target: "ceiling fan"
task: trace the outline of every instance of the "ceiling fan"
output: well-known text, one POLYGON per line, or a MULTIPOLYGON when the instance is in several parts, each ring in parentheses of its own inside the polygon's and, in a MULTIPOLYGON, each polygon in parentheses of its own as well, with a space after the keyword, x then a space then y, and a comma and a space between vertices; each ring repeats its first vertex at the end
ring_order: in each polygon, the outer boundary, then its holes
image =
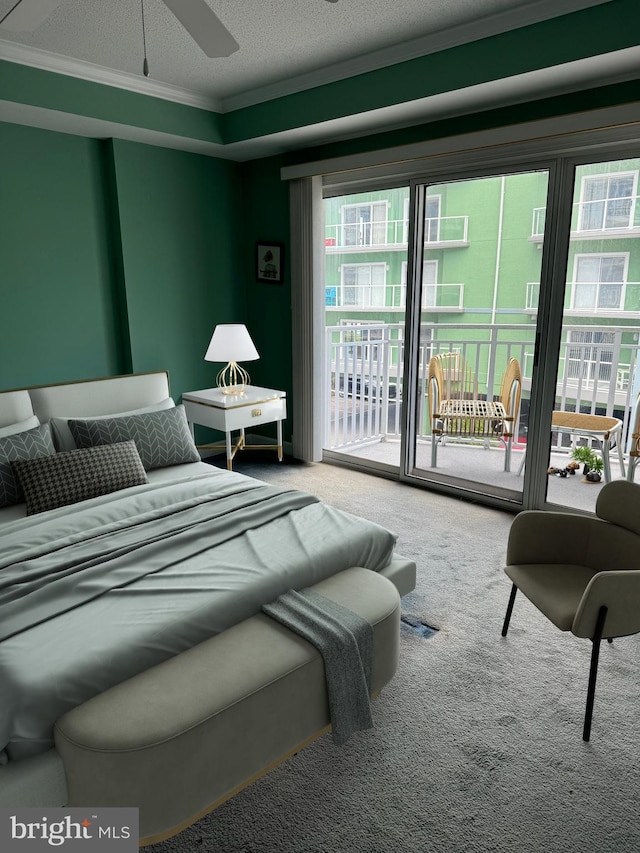
MULTIPOLYGON (((208 57, 227 57, 239 49, 239 44, 226 28, 204 0, 162 0, 208 57)), ((15 32, 32 31, 41 25, 65 0, 19 0, 0 22, 0 27, 15 32)))

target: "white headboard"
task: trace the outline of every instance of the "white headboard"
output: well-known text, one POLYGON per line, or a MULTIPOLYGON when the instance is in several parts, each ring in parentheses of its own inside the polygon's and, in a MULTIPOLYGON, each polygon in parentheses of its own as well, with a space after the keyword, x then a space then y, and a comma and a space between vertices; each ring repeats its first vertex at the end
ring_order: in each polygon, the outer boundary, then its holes
POLYGON ((28 391, 23 390, 0 392, 0 427, 7 426, 27 419, 34 414, 30 396, 28 391))
POLYGON ((9 391, 0 393, 0 427, 26 419, 35 414, 42 423, 53 417, 87 416, 104 415, 131 410, 157 403, 169 397, 169 379, 166 371, 128 375, 9 391))

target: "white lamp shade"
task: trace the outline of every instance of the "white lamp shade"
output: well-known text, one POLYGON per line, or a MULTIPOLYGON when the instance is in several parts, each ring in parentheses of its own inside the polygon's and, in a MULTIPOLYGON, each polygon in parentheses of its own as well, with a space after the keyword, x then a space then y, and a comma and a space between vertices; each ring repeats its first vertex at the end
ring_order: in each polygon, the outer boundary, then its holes
POLYGON ((221 324, 216 326, 204 358, 208 361, 217 362, 232 362, 256 360, 260 357, 245 325, 241 324, 221 324))

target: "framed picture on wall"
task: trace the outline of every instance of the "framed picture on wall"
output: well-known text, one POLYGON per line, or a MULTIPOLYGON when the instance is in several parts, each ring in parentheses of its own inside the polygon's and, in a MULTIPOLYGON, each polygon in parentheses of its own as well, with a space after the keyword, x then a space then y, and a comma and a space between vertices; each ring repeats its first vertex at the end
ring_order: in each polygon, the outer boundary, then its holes
POLYGON ((282 283, 283 279, 284 263, 284 243, 275 242, 259 241, 256 245, 256 275, 258 280, 270 283, 282 283))

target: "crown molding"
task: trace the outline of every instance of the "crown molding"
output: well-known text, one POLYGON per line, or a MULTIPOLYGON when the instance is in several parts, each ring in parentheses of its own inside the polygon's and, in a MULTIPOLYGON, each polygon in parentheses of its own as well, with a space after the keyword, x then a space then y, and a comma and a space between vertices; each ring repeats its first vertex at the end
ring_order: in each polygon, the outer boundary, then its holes
POLYGON ((434 53, 531 25, 546 20, 607 3, 612 0, 538 0, 523 8, 511 9, 471 22, 449 28, 319 69, 315 71, 291 77, 285 80, 221 99, 220 112, 229 112, 290 95, 434 53))
POLYGON ((140 94, 210 111, 221 112, 221 102, 217 99, 205 96, 188 90, 131 73, 111 69, 81 60, 73 59, 58 54, 0 39, 0 59, 54 73, 77 78, 100 84, 127 90, 140 94))

